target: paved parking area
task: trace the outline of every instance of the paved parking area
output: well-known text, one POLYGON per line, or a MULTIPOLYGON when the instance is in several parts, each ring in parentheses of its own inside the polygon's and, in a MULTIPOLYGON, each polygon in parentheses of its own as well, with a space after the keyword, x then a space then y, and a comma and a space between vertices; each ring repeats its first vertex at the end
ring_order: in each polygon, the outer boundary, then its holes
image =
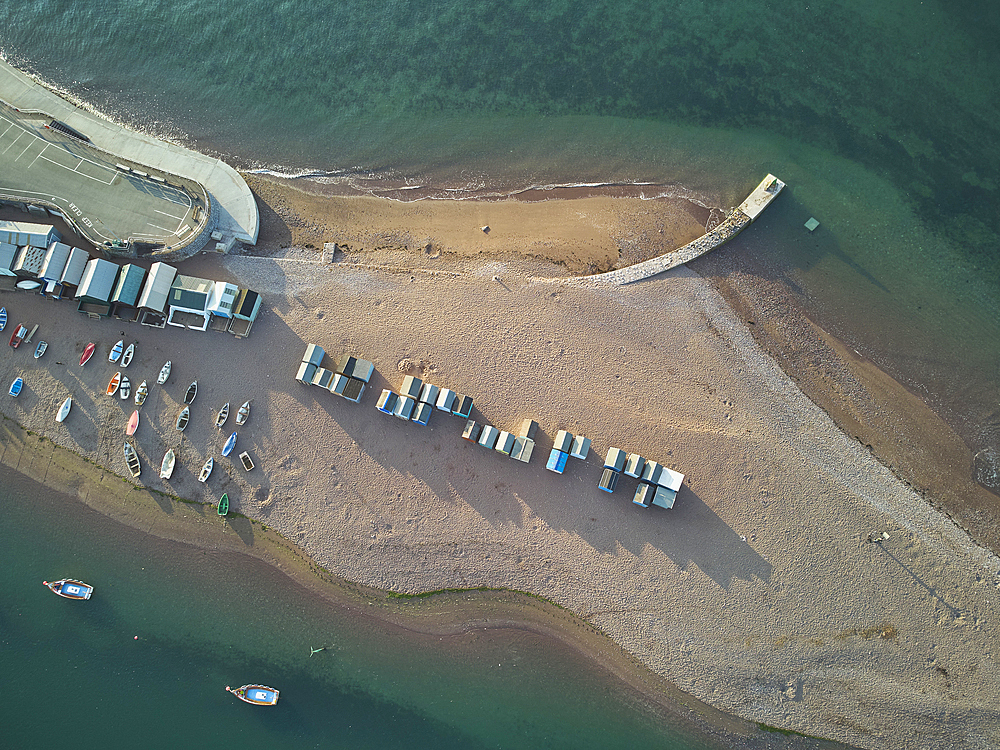
POLYGON ((77 139, 47 127, 51 119, 21 113, 0 104, 0 197, 30 202, 44 202, 59 208, 77 225, 81 233, 96 244, 128 241, 175 247, 183 246, 200 232, 206 218, 204 189, 195 182, 153 172, 139 165, 118 161, 112 156, 77 139))

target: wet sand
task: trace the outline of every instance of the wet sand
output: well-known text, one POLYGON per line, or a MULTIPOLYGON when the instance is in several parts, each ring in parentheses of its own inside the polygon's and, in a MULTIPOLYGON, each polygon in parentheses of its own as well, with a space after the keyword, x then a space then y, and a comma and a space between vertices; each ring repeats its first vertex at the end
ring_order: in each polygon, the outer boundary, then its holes
MULTIPOLYGON (((1000 744, 994 628, 998 560, 878 462, 867 447, 845 433, 788 378, 707 280, 685 267, 628 287, 598 288, 532 280, 567 272, 514 243, 499 253, 433 251, 464 240, 419 229, 420 241, 368 246, 368 238, 404 227, 411 216, 388 218, 389 231, 360 209, 334 226, 320 198, 281 192, 262 226, 260 256, 202 257, 183 264, 183 273, 233 280, 263 293, 266 307, 249 338, 132 326, 126 332, 141 343, 129 377, 154 379, 165 358, 175 361, 171 382, 150 394, 137 437, 149 487, 206 503, 229 491, 235 510, 279 532, 332 574, 364 586, 406 593, 481 586, 530 591, 566 607, 670 683, 714 707, 765 724, 873 748, 970 747, 1000 744), (426 428, 379 414, 372 406, 381 387, 397 388, 406 372, 474 396, 479 420, 514 429, 524 416, 538 420, 544 433, 528 466, 461 441, 461 419, 437 413, 426 428), (613 496, 597 490, 602 458, 611 445, 660 461, 688 475, 673 511, 645 510, 630 503, 635 480, 624 480, 613 496), (378 372, 360 404, 353 404, 292 379, 307 342, 372 359, 378 372), (215 408, 249 399, 255 404, 236 450, 248 449, 259 467, 249 474, 217 457, 225 436, 212 427, 215 408), (552 436, 561 427, 593 438, 595 451, 586 462, 573 460, 561 478, 543 469, 552 436), (183 391, 196 376, 200 386, 191 425, 181 438, 172 427, 183 391), (169 484, 152 477, 167 446, 181 450, 181 464, 169 484), (202 462, 214 452, 218 464, 207 488, 195 481, 202 462), (339 238, 349 247, 330 258, 316 249, 339 238)), ((113 369, 100 354, 82 371, 73 358, 88 340, 100 340, 105 358, 122 324, 89 321, 66 304, 4 294, 12 321, 57 315, 58 337, 42 361, 21 350, 4 358, 0 375, 25 374, 26 393, 3 407, 10 418, 123 475, 122 431, 131 409, 101 395, 113 369), (51 418, 67 391, 79 395, 79 406, 61 428, 51 418)), ((505 225, 476 205, 471 216, 447 213, 460 232, 505 225)), ((521 233, 547 237, 549 223, 510 205, 521 233)), ((613 260, 616 235, 611 230, 596 247, 613 260)), ((439 202, 420 208, 433 216, 439 202)))

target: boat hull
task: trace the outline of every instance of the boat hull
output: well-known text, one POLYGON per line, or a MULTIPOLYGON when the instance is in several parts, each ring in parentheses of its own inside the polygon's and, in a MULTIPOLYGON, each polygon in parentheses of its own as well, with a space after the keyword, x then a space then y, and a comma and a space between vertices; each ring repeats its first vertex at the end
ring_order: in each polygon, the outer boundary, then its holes
POLYGON ((135 348, 134 342, 127 347, 122 355, 121 360, 121 367, 126 368, 130 365, 134 356, 135 348))
POLYGON ((96 343, 89 343, 86 347, 81 357, 80 362, 80 366, 84 366, 88 362, 92 356, 96 348, 96 343))
POLYGON ((237 434, 235 431, 227 440, 223 449, 222 455, 227 458, 235 447, 237 440, 237 434))
POLYGON ((81 600, 90 599, 94 590, 93 586, 74 579, 63 579, 55 582, 42 581, 54 593, 65 598, 81 600))
POLYGON ((193 381, 189 387, 185 395, 184 400, 184 404, 191 404, 195 400, 197 393, 197 381, 193 381))
POLYGON ((133 413, 127 425, 126 434, 130 436, 134 435, 137 429, 139 422, 139 413, 136 409, 133 413))
POLYGON ((227 420, 229 413, 229 403, 226 403, 219 412, 217 416, 216 423, 217 428, 221 429, 227 420))
POLYGON ((229 504, 228 494, 223 494, 219 502, 217 512, 219 516, 228 516, 229 504))
POLYGON ((171 361, 167 361, 163 367, 162 367, 157 379, 157 383, 161 385, 165 383, 169 376, 171 369, 171 361))
POLYGON ((141 464, 139 460, 138 455, 134 448, 127 442, 125 442, 123 450, 128 468, 133 478, 139 478, 141 471, 141 464))
POLYGON ((72 405, 72 398, 68 397, 64 402, 57 413, 56 421, 61 423, 65 420, 69 413, 72 405))
POLYGON ((246 685, 239 688, 232 689, 227 686, 227 690, 243 701, 255 705, 274 705, 278 702, 279 694, 278 690, 262 685, 246 685))
POLYGON ((165 455, 161 465, 160 477, 163 479, 170 479, 175 466, 176 457, 173 450, 171 448, 165 455))
POLYGON ((23 386, 23 378, 17 377, 13 382, 9 390, 9 395, 13 397, 17 397, 21 391, 23 386))
POLYGON ((42 357, 46 351, 48 344, 44 341, 40 341, 38 344, 34 353, 34 358, 38 359, 42 357))
POLYGON ((121 355, 123 350, 124 344, 123 340, 121 340, 115 344, 111 351, 109 355, 109 361, 113 363, 117 363, 121 355))

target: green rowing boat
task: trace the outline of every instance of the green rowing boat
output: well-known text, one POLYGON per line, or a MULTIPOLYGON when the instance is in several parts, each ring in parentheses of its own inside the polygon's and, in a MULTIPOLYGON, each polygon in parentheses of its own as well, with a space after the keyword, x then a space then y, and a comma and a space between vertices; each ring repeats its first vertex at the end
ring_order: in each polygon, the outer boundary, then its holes
POLYGON ((226 516, 228 513, 229 503, 228 494, 223 494, 219 501, 218 508, 218 516, 226 516))

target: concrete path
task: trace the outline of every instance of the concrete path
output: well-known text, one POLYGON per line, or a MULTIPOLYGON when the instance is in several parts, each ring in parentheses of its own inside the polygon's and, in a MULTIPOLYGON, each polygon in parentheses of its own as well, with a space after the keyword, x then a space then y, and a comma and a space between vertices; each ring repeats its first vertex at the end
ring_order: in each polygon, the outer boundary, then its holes
POLYGON ((98 147, 118 156, 198 182, 211 194, 216 221, 216 230, 229 237, 252 244, 256 243, 259 227, 259 215, 255 199, 243 178, 231 167, 220 160, 120 127, 70 103, 0 59, 0 98, 13 107, 23 110, 39 110, 84 134, 98 147))

